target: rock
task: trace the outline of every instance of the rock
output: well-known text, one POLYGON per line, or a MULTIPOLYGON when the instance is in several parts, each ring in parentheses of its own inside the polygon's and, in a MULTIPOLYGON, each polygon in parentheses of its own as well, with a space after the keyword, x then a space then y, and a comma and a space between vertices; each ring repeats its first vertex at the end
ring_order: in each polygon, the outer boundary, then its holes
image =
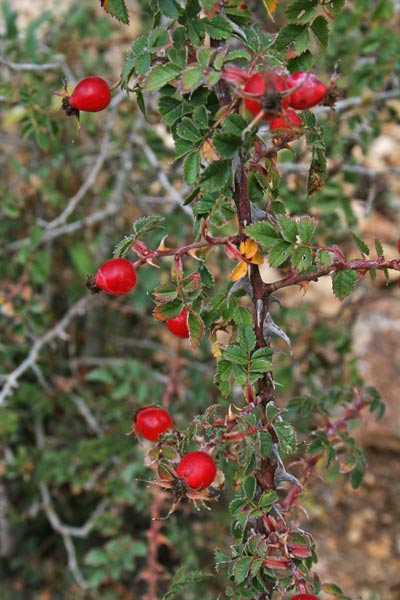
POLYGON ((358 369, 366 385, 375 387, 379 392, 386 407, 385 414, 381 420, 377 422, 374 414, 366 416, 366 421, 359 430, 357 437, 363 445, 385 450, 400 452, 400 405, 399 401, 400 369, 400 295, 397 290, 394 294, 390 296, 373 300, 361 308, 353 329, 353 347, 358 363, 358 369))

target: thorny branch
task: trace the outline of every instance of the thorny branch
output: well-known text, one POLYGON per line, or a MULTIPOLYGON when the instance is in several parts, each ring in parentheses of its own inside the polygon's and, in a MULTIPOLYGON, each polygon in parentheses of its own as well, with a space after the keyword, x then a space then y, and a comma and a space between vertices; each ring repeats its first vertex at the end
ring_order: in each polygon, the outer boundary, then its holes
POLYGON ((90 298, 84 297, 79 300, 70 308, 56 325, 35 341, 26 358, 9 374, 2 376, 4 382, 0 394, 0 406, 3 404, 7 397, 11 395, 14 389, 18 387, 19 380, 24 373, 35 365, 43 348, 49 344, 54 340, 58 338, 67 339, 68 335, 65 330, 73 319, 86 311, 90 298))

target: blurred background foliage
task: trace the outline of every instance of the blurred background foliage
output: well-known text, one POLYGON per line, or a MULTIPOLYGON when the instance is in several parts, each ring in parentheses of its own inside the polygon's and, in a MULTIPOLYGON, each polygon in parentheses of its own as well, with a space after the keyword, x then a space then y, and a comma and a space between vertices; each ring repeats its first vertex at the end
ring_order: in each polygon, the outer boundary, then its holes
MULTIPOLYGON (((151 403, 169 406, 178 428, 186 429, 192 418, 220 399, 213 383, 214 361, 206 339, 196 352, 171 337, 164 325, 153 318, 151 292, 158 282, 168 280, 171 261, 165 260, 158 270, 146 266, 139 270, 136 291, 120 298, 91 297, 85 287, 85 277, 111 256, 116 243, 131 230, 131 222, 143 215, 158 214, 165 217, 165 231, 150 234, 148 245, 155 248, 165 233, 172 248, 192 239, 192 217, 182 201, 189 189, 182 183, 181 164, 173 162, 172 140, 157 116, 155 98, 147 97, 147 121, 137 107, 134 96, 114 90, 112 103, 104 114, 83 114, 79 136, 76 123, 62 114, 58 92, 66 79, 71 89, 81 77, 95 73, 117 86, 125 53, 150 18, 145 1, 128 1, 131 24, 128 28, 107 17, 96 0, 27 3, 20 1, 1 3, 0 57, 1 139, 0 268, 0 383, 4 384, 0 416, 1 457, 0 510, 1 599, 5 600, 58 598, 145 599, 158 568, 158 594, 162 597, 181 564, 190 572, 202 570, 211 575, 175 592, 174 598, 214 600, 225 588, 223 576, 214 573, 212 548, 229 544, 228 494, 212 507, 212 513, 185 506, 164 523, 151 522, 151 510, 165 511, 167 504, 141 481, 154 475, 144 464, 145 446, 129 435, 134 408, 151 403)), ((328 53, 317 55, 315 70, 327 82, 336 69, 344 99, 360 98, 337 114, 316 110, 327 146, 329 175, 327 185, 309 200, 305 191, 307 148, 301 141, 279 155, 283 175, 279 195, 294 214, 311 214, 319 219, 321 238, 352 250, 349 228, 355 231, 376 212, 390 221, 400 206, 393 178, 397 167, 385 154, 385 165, 371 160, 371 148, 390 127, 399 136, 400 99, 371 103, 372 93, 388 93, 399 88, 398 2, 353 0, 333 23, 328 53)), ((313 415, 296 410, 297 397, 321 398, 330 387, 360 383, 353 358, 350 326, 361 296, 371 292, 368 282, 340 309, 333 296, 312 291, 306 296, 291 289, 282 294, 283 307, 275 309, 294 345, 294 356, 279 355, 275 374, 282 404, 293 398, 290 415, 305 432, 313 415)), ((210 267, 216 278, 216 291, 225 289, 232 265, 222 251, 214 253, 210 267)), ((279 2, 273 25, 259 2, 256 8, 261 27, 274 33, 285 21, 285 2, 279 2)))

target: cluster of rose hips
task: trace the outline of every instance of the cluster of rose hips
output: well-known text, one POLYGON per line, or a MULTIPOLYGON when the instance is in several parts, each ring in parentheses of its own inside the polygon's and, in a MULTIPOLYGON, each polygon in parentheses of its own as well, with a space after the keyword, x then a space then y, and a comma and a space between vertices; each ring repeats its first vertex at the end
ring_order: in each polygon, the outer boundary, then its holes
MULTIPOLYGON (((124 258, 112 258, 101 265, 94 276, 89 277, 88 286, 94 291, 102 290, 111 295, 122 295, 132 290, 138 281, 135 269, 131 262, 124 258)), ((179 478, 184 479, 189 487, 194 490, 204 490, 213 482, 217 471, 216 464, 210 455, 201 451, 193 451, 183 456, 176 469, 176 473, 179 478)), ((171 415, 164 409, 154 406, 148 406, 141 409, 136 413, 134 421, 134 431, 146 439, 155 442, 159 442, 159 436, 173 427, 173 421, 171 415)), ((169 330, 179 338, 189 338, 189 331, 187 323, 187 310, 185 307, 178 316, 167 320, 166 324, 169 330)))
MULTIPOLYGON (((135 286, 137 282, 137 276, 135 268, 130 261, 124 258, 113 258, 108 260, 100 266, 95 275, 87 277, 87 287, 94 293, 99 291, 103 291, 111 295, 119 296, 130 292, 135 286)), ((188 318, 188 311, 184 307, 181 312, 176 316, 171 318, 166 321, 167 328, 177 337, 185 339, 189 337, 189 330, 187 322, 188 318)))
POLYGON ((311 72, 299 71, 287 75, 266 69, 255 72, 251 74, 247 71, 238 67, 226 66, 223 72, 223 77, 229 82, 242 85, 242 89, 240 93, 243 97, 246 110, 255 117, 257 121, 264 120, 269 121, 270 131, 289 130, 302 125, 302 120, 295 111, 308 109, 320 103, 327 95, 328 87, 311 72))
MULTIPOLYGON (((179 478, 184 479, 191 489, 200 490, 204 490, 213 482, 217 472, 217 468, 214 460, 208 453, 201 451, 193 451, 184 455, 176 468, 176 472, 179 478)), ((159 437, 173 427, 173 420, 169 412, 164 409, 154 406, 148 406, 139 410, 136 414, 134 420, 134 431, 146 439, 155 442, 159 442, 159 437)))

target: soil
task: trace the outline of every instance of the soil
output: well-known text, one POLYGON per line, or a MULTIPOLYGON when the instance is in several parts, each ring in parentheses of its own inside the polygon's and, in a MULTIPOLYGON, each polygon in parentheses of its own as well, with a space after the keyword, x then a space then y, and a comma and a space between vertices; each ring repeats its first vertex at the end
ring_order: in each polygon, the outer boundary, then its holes
POLYGON ((317 570, 323 580, 337 583, 352 600, 400 600, 400 454, 370 450, 366 450, 367 472, 363 483, 359 489, 353 490, 347 481, 327 483, 322 481, 314 484, 312 504, 309 508, 310 518, 306 528, 314 535, 320 559, 317 570))

